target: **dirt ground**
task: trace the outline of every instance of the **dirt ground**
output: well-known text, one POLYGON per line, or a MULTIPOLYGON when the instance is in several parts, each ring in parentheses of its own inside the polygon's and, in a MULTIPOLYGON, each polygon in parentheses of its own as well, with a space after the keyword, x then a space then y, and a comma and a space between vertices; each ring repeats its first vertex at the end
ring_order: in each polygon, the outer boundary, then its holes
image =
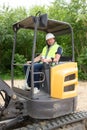
POLYGON ((87 110, 87 82, 81 82, 80 80, 78 90, 78 97, 77 110, 87 110))
MULTIPOLYGON (((85 82, 79 81, 78 90, 78 96, 77 109, 78 111, 83 110, 87 110, 87 81, 85 82)), ((15 86, 18 86, 19 87, 24 85, 24 81, 22 80, 16 80, 15 82, 15 86)), ((6 80, 8 81, 5 82, 11 86, 11 81, 6 80)))

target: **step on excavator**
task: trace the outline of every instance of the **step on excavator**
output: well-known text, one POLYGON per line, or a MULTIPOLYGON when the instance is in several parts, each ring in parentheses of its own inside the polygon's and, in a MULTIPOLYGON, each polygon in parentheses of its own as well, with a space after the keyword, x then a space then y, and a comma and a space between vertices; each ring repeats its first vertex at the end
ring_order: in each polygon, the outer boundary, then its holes
POLYGON ((87 111, 77 111, 76 109, 77 105, 78 89, 78 69, 77 64, 74 59, 74 44, 73 31, 72 27, 69 23, 61 21, 50 19, 48 18, 47 14, 42 14, 39 12, 34 16, 30 16, 14 24, 13 23, 14 38, 12 55, 11 70, 11 86, 10 86, 5 82, 1 79, 0 80, 0 101, 1 99, 0 108, 0 130, 87 130, 87 111), (37 72, 39 73, 41 77, 40 81, 37 82, 41 84, 41 85, 39 93, 35 94, 34 93, 34 75, 33 67, 34 65, 34 60, 36 45, 37 36, 37 32, 44 33, 52 33, 57 37, 62 36, 69 35, 71 40, 72 52, 71 56, 67 57, 68 56, 61 56, 59 63, 54 65, 50 64, 44 64, 43 72, 37 72), (27 91, 14 85, 14 72, 15 66, 23 66, 26 64, 16 64, 14 59, 16 50, 17 38, 17 32, 22 29, 23 31, 23 29, 28 30, 28 29, 33 31, 33 35, 32 54, 32 63, 27 66, 29 66, 27 71, 26 78, 28 77, 29 69, 30 67, 31 69, 31 90, 27 91))

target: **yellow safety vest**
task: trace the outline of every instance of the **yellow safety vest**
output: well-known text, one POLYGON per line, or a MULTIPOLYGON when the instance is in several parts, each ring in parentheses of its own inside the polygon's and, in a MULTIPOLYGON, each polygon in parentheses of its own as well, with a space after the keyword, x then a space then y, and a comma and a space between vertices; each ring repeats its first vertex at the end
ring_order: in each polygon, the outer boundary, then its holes
POLYGON ((48 46, 45 46, 42 51, 41 56, 42 54, 42 58, 48 58, 46 59, 55 58, 55 54, 57 51, 58 47, 60 47, 57 43, 56 41, 53 45, 48 48, 48 46))

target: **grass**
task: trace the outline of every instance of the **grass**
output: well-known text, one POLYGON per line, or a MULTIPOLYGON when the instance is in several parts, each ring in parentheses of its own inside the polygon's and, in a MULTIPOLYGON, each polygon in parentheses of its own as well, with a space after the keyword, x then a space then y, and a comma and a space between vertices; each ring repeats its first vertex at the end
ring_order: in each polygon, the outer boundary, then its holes
MULTIPOLYGON (((7 74, 0 74, 0 78, 4 80, 11 80, 11 74, 5 73, 7 74)), ((24 79, 25 77, 25 75, 17 75, 19 76, 15 76, 14 79, 24 79)))
POLYGON ((0 78, 4 80, 10 80, 11 78, 11 74, 0 74, 0 78))

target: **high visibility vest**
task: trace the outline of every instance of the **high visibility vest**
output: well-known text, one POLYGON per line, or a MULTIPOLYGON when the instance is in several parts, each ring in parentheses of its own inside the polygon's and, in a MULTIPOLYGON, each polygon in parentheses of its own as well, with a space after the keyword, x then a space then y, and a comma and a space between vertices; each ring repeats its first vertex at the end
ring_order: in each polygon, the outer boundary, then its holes
POLYGON ((57 51, 58 47, 60 47, 57 43, 56 41, 53 45, 48 48, 48 46, 45 46, 42 51, 41 56, 42 54, 42 58, 48 58, 46 59, 55 58, 55 54, 57 51))

